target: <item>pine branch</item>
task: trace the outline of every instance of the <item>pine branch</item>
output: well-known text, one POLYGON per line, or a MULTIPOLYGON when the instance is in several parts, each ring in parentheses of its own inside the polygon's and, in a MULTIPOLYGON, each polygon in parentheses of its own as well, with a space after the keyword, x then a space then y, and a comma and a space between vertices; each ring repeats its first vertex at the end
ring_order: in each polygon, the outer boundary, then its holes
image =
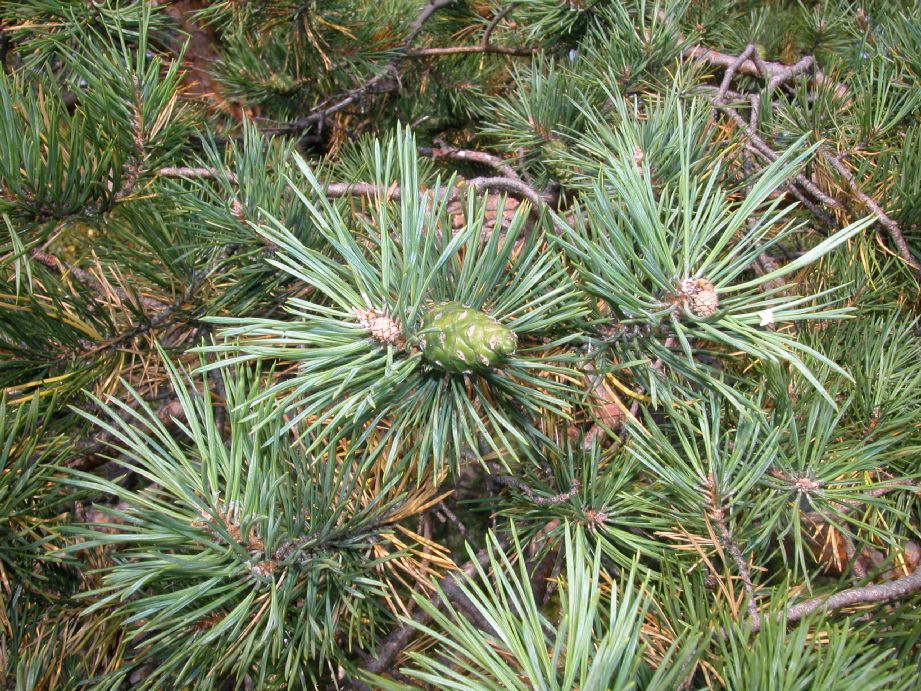
MULTIPOLYGON (((887 484, 868 488, 862 495, 864 499, 837 502, 835 506, 843 515, 861 509, 867 505, 867 500, 880 498, 896 491, 906 490, 914 492, 921 492, 918 481, 909 479, 904 479, 895 484, 887 484)), ((805 477, 791 478, 776 468, 768 471, 769 475, 787 484, 796 491, 807 495, 821 489, 822 485, 812 478, 805 477)), ((813 512, 807 515, 824 520, 818 513, 813 512)), ((894 479, 891 475, 886 479, 894 479)))
POLYGON ((109 352, 125 343, 155 331, 163 329, 173 325, 175 316, 181 313, 184 306, 202 287, 207 282, 211 269, 197 271, 176 301, 153 313, 145 323, 136 326, 122 333, 88 347, 75 354, 66 354, 67 359, 74 357, 81 360, 99 355, 104 352, 109 352))
POLYGON ((466 45, 462 46, 436 47, 413 49, 406 54, 407 58, 431 57, 440 56, 478 53, 503 55, 523 57, 531 57, 538 52, 539 48, 513 48, 491 45, 466 45))
POLYGON ((716 526, 720 541, 729 553, 737 569, 747 596, 749 614, 752 622, 761 622, 756 602, 750 567, 732 533, 725 519, 725 512, 717 497, 715 478, 712 473, 708 476, 707 487, 707 493, 709 504, 706 513, 716 526))
POLYGON ((460 519, 447 505, 443 500, 437 507, 433 508, 438 519, 443 523, 447 520, 453 524, 460 535, 466 541, 478 549, 476 543, 465 524, 460 519))
POLYGON ((727 66, 717 96, 714 100, 714 105, 721 105, 725 100, 727 92, 736 73, 745 62, 756 52, 754 44, 748 44, 741 54, 727 66))
MULTIPOLYGON (((479 193, 485 191, 505 192, 516 198, 525 200, 531 203, 533 209, 540 211, 547 207, 548 198, 523 182, 515 171, 498 157, 484 152, 455 149, 442 150, 419 146, 419 154, 437 159, 443 156, 455 160, 480 163, 496 169, 503 176, 479 177, 462 180, 460 186, 449 193, 449 201, 455 201, 461 198, 460 187, 472 187, 479 193)), ((325 192, 330 199, 348 196, 365 196, 372 197, 384 194, 390 199, 398 200, 402 197, 400 187, 392 186, 385 190, 372 183, 334 183, 328 183, 325 192)), ((239 183, 237 176, 231 171, 224 172, 204 167, 162 167, 157 172, 157 176, 185 178, 212 178, 225 177, 233 184, 239 183)))
MULTIPOLYGON (((737 57, 696 46, 684 51, 688 57, 726 68, 726 72, 717 95, 711 101, 715 108, 729 117, 744 132, 751 143, 754 152, 770 161, 776 160, 778 156, 756 133, 751 123, 746 123, 736 111, 723 104, 732 77, 738 72, 759 76, 767 80, 769 91, 807 70, 813 64, 812 57, 805 58, 794 65, 780 69, 777 63, 756 62, 748 58, 756 52, 751 44, 737 57)), ((843 163, 825 150, 820 154, 843 178, 852 192, 877 218, 880 224, 886 229, 900 256, 917 274, 921 273, 921 264, 912 254, 897 223, 870 197, 862 191, 853 176, 843 163)), ((797 174, 796 182, 829 208, 840 209, 844 206, 839 200, 827 195, 801 174, 797 174)), ((815 72, 816 83, 822 83, 827 80, 821 72, 815 72)), ((842 85, 838 85, 838 89, 845 89, 842 85)))
MULTIPOLYGON (((543 195, 519 179, 514 178, 497 176, 498 177, 479 177, 462 180, 459 186, 447 192, 449 202, 461 199, 461 187, 472 187, 478 194, 485 191, 504 192, 514 197, 530 202, 534 212, 538 213, 548 208, 547 201, 543 195)), ((390 199, 397 200, 401 198, 402 193, 399 187, 395 185, 385 188, 379 186, 372 183, 329 183, 325 188, 325 194, 330 198, 335 198, 349 196, 385 196, 390 199)))
POLYGON ((851 173, 840 160, 823 149, 820 154, 843 178, 852 192, 861 202, 867 208, 876 216, 880 224, 885 228, 903 260, 911 266, 917 274, 921 271, 921 263, 915 258, 907 244, 898 223, 885 213, 879 205, 868 195, 862 191, 851 173))
MULTIPOLYGON (((68 276, 72 276, 84 286, 97 294, 99 300, 104 301, 107 294, 114 293, 118 300, 130 302, 134 299, 125 289, 105 284, 89 272, 62 260, 55 255, 43 249, 33 248, 29 253, 30 257, 43 265, 56 271, 62 279, 68 276)), ((149 296, 141 296, 140 301, 143 307, 162 308, 167 304, 156 298, 149 296)))
MULTIPOLYGON (((104 452, 111 450, 112 443, 116 441, 115 435, 106 430, 85 439, 80 439, 75 443, 74 448, 78 455, 68 461, 65 466, 71 469, 88 472, 92 471, 109 462, 110 458, 105 456, 104 452)), ((165 397, 161 396, 145 400, 145 402, 163 401, 156 411, 157 418, 168 427, 175 425, 175 419, 181 416, 183 412, 178 396, 174 393, 169 393, 165 397)), ((131 410, 137 410, 142 403, 134 398, 125 403, 131 410)), ((127 415, 127 411, 121 411, 122 418, 127 415)))
POLYGON ((220 171, 216 169, 203 167, 186 167, 162 167, 156 171, 155 175, 160 177, 181 178, 217 178, 226 177, 231 183, 235 184, 239 181, 237 175, 231 171, 220 171))
MULTIPOLYGON (((39 461, 0 417, 0 516, 19 467, 56 469, 72 491, 103 497, 119 528, 69 526, 59 534, 96 590, 72 647, 70 624, 30 629, 33 604, 0 610, 0 620, 30 652, 1 651, 0 684, 45 666, 80 682, 190 688, 218 678, 245 686, 368 688, 426 686, 603 688, 707 686, 787 685, 794 676, 848 682, 872 671, 877 688, 911 686, 911 608, 921 593, 921 549, 910 539, 917 501, 908 430, 920 397, 913 321, 890 339, 891 325, 914 318, 893 264, 921 269, 912 231, 919 163, 909 154, 921 136, 912 52, 895 12, 869 20, 842 0, 807 10, 764 2, 757 18, 707 2, 658 18, 636 4, 419 0, 373 5, 209 2, 195 15, 228 38, 216 70, 265 126, 244 123, 238 142, 196 133, 230 126, 214 109, 198 110, 163 47, 177 28, 151 3, 97 3, 64 17, 55 2, 10 2, 0 26, 0 52, 16 41, 5 67, 0 166, 7 304, 0 330, 13 359, 0 365, 9 406, 41 416, 28 438, 58 450, 39 461), (686 42, 676 31, 698 22, 713 39, 814 47, 791 64, 767 60, 752 43, 733 54, 686 42), (85 401, 62 411, 79 386, 108 391, 118 375, 141 387, 98 418, 85 401), (470 522, 433 487, 447 473, 492 512, 470 522), (382 137, 396 119, 415 121, 467 148, 382 137), (259 132, 302 133, 330 146, 317 169, 294 153, 306 140, 272 140, 259 132), (144 639, 119 653, 96 633, 98 617, 144 639), (160 373, 195 354, 202 378, 189 389, 182 376, 163 387, 160 373), (770 580, 788 584, 772 604, 760 567, 779 552, 788 566, 770 580), (827 567, 830 553, 841 582, 803 591, 813 564, 827 567), (488 521, 509 516, 511 537, 479 550, 488 521), (567 519, 578 525, 580 548, 561 552, 556 541, 567 519), (799 294, 782 282, 826 257, 799 294), (833 231, 816 244, 795 235, 812 221, 833 231), (476 461, 489 471, 486 488, 460 480, 476 461), (119 554, 96 575, 91 549, 119 554), (380 140, 348 143, 357 121, 380 140), (210 345, 183 352, 211 327, 221 331, 210 345), (106 662, 105 676, 79 661, 85 651, 106 662), (712 608, 726 629, 707 641, 712 608), (789 143, 846 137, 825 149, 789 143), (132 481, 110 482, 112 457, 132 481), (20 295, 23 276, 48 294, 20 295), (458 531, 468 544, 464 557, 451 554, 458 531), (162 362, 150 351, 157 340, 170 346, 162 362), (491 346, 493 330, 515 345, 491 346), (873 233, 893 250, 873 252, 873 233), (444 171, 435 191, 428 169, 444 171)), ((16 496, 13 529, 44 528, 45 479, 16 496)), ((40 540, 12 572, 44 578, 41 552, 53 542, 40 540)), ((0 549, 0 582, 11 557, 0 549)))
POLYGON ((494 169, 504 177, 512 179, 521 179, 520 175, 500 157, 486 152, 471 150, 459 149, 442 144, 439 148, 425 147, 418 147, 419 154, 437 160, 443 158, 456 161, 477 163, 494 169))
POLYGON ((414 42, 424 27, 426 23, 438 10, 453 4, 457 0, 430 0, 422 9, 419 14, 411 25, 410 30, 404 40, 403 45, 404 50, 408 49, 414 42))
POLYGON ((495 15, 485 29, 482 42, 478 45, 458 46, 451 47, 416 49, 408 52, 406 57, 434 56, 477 53, 498 54, 514 56, 529 57, 537 53, 541 49, 534 47, 510 48, 491 44, 491 37, 498 25, 519 3, 512 2, 495 15))
POLYGON ((521 3, 517 1, 512 1, 495 15, 487 26, 484 32, 482 44, 485 47, 491 45, 491 39, 492 35, 499 24, 508 14, 521 3))
MULTIPOLYGON (((380 72, 344 94, 326 99, 307 115, 288 123, 272 126, 273 131, 292 131, 307 128, 323 122, 330 116, 359 101, 361 97, 383 82, 389 75, 398 74, 397 66, 407 55, 412 45, 423 29, 425 24, 438 10, 452 4, 457 0, 429 0, 410 26, 410 30, 402 43, 400 52, 390 60, 380 72)), ((400 79, 397 79, 393 88, 397 88, 400 79)))
POLYGON ((134 79, 134 102, 130 104, 135 150, 132 155, 123 167, 124 178, 121 187, 112 198, 112 205, 131 196, 134 192, 141 176, 142 168, 146 154, 147 143, 145 135, 143 118, 144 100, 139 89, 138 80, 135 74, 134 79))
POLYGON ((519 179, 503 177, 479 177, 463 181, 464 185, 472 187, 478 192, 489 191, 505 192, 517 198, 530 202, 533 212, 539 214, 547 209, 547 201, 543 195, 519 179))
MULTIPOLYGON (((748 123, 732 108, 718 103, 714 99, 714 107, 727 116, 740 128, 751 143, 746 148, 769 163, 776 161, 780 155, 769 146, 755 131, 752 125, 748 123)), ((826 206, 833 209, 840 209, 844 206, 836 199, 826 194, 802 174, 798 172, 793 178, 799 186, 809 193, 817 200, 826 206)))
MULTIPOLYGON (((396 659, 418 632, 418 628, 407 622, 391 632, 376 648, 376 656, 363 665, 363 670, 372 674, 381 674, 390 669, 396 659)), ((455 603, 467 599, 460 587, 463 577, 472 578, 478 567, 484 567, 490 562, 491 552, 484 548, 478 552, 475 559, 468 562, 458 571, 450 573, 439 582, 439 587, 449 602, 455 603)), ((417 607, 412 616, 412 621, 419 625, 426 625, 431 619, 431 615, 424 609, 417 607)), ((445 603, 437 591, 429 598, 432 605, 437 609, 441 609, 445 603)), ((353 681, 352 689, 369 689, 363 682, 353 681)), ((507 538, 498 542, 499 549, 503 549, 511 543, 507 538)))
POLYGON ((569 489, 549 497, 540 496, 528 485, 521 479, 511 475, 493 474, 490 478, 500 484, 515 488, 524 493, 533 504, 540 506, 544 506, 560 504, 568 501, 580 491, 581 487, 581 483, 578 479, 574 479, 569 489))
MULTIPOLYGON (((918 566, 911 574, 885 583, 850 588, 826 597, 818 597, 790 606, 776 617, 776 621, 784 621, 788 624, 796 622, 806 616, 816 612, 830 613, 843 608, 871 604, 879 604, 910 596, 921 591, 921 566, 918 566)), ((759 632, 762 627, 762 619, 752 619, 752 632, 759 632)))
MULTIPOLYGON (((683 48, 682 53, 686 58, 714 66, 732 70, 748 76, 762 77, 768 79, 770 91, 789 81, 799 75, 806 73, 814 64, 813 56, 806 56, 792 66, 777 62, 764 61, 750 53, 740 62, 739 57, 713 50, 700 45, 690 45, 683 48)), ((847 94, 847 87, 831 79, 820 70, 816 69, 811 74, 816 84, 832 84, 839 95, 847 94)))

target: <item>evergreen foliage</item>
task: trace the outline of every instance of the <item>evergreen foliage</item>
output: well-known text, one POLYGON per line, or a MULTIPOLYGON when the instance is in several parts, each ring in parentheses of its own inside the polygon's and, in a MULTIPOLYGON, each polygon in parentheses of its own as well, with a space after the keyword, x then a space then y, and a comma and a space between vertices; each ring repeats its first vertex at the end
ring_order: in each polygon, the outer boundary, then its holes
POLYGON ((911 689, 921 675, 921 328, 921 4, 916 0, 524 0, 140 1, 0 0, 0 689, 622 689, 911 689))

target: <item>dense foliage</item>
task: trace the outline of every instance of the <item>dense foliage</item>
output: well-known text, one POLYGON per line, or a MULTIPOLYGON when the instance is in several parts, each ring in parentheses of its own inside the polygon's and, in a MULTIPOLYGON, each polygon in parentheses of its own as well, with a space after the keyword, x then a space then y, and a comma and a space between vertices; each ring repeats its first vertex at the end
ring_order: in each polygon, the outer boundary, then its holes
POLYGON ((0 0, 0 687, 14 689, 622 689, 911 689, 921 675, 921 328, 921 3, 916 0, 427 0, 178 0, 0 0))

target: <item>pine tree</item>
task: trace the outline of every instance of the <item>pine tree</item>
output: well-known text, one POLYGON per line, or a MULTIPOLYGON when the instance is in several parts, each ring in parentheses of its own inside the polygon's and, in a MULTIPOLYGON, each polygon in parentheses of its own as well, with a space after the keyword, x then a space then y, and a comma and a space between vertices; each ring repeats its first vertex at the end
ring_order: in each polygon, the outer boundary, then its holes
POLYGON ((397 0, 139 1, 0 0, 0 687, 14 689, 621 689, 912 689, 921 674, 921 469, 921 302, 921 4, 916 0, 628 0, 397 0))

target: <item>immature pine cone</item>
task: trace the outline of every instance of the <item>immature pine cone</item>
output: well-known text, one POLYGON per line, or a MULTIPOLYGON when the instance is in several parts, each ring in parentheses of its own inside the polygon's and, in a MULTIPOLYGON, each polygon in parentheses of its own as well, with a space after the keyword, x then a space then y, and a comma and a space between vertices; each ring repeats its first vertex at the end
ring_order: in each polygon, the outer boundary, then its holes
POLYGON ((360 325, 369 331, 376 340, 382 343, 402 347, 404 343, 402 333, 402 326, 399 321, 389 316, 384 310, 371 310, 355 309, 354 313, 360 325))
POLYGON ((682 281, 679 293, 685 307, 695 315, 702 318, 711 316, 716 310, 719 304, 719 297, 714 285, 708 280, 704 278, 696 279, 691 278, 682 281))
POLYGON ((421 336, 419 342, 422 353, 427 359, 445 371, 454 372, 467 372, 493 367, 504 357, 513 353, 517 345, 517 337, 512 331, 484 313, 457 302, 446 302, 433 306, 424 317, 421 336))

